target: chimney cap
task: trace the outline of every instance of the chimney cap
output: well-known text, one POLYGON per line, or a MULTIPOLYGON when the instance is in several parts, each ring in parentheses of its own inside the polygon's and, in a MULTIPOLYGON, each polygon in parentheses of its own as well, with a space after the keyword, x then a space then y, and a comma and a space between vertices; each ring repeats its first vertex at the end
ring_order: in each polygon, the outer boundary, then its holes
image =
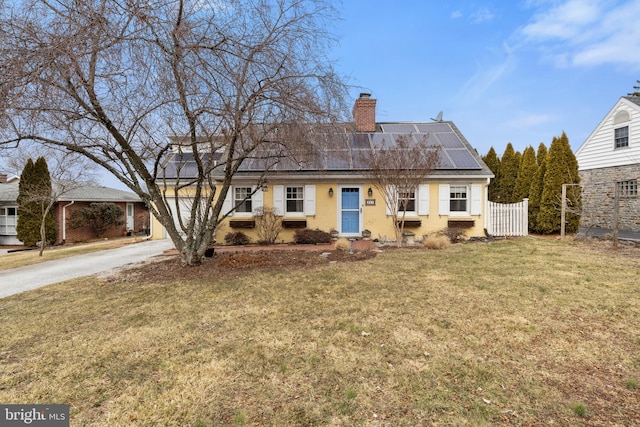
POLYGON ((371 97, 371 93, 363 92, 361 92, 359 96, 361 98, 369 98, 371 97))

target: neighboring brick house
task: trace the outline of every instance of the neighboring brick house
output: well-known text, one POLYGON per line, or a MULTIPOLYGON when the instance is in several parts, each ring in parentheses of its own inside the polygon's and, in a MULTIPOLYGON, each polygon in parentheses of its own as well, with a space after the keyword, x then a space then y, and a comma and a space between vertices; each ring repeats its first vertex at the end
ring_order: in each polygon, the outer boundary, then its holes
POLYGON ((583 189, 583 209, 582 220, 583 226, 596 226, 613 229, 616 214, 615 203, 616 187, 620 201, 617 211, 619 229, 640 231, 640 199, 638 195, 638 181, 640 177, 640 96, 623 96, 617 102, 577 151, 576 156, 579 166, 579 172, 583 189))
MULTIPOLYGON (((148 234, 150 225, 150 214, 148 209, 138 196, 133 193, 116 189, 95 185, 84 185, 65 192, 54 205, 54 215, 57 226, 56 244, 93 240, 96 236, 89 227, 71 228, 69 224, 72 213, 86 207, 95 202, 111 202, 122 208, 125 213, 122 226, 110 228, 102 237, 107 238, 121 237, 130 233, 143 234, 148 234)), ((0 244, 7 245, 18 245, 23 243, 17 239, 15 230, 18 217, 17 200, 19 177, 8 178, 4 175, 0 175, 0 244)))

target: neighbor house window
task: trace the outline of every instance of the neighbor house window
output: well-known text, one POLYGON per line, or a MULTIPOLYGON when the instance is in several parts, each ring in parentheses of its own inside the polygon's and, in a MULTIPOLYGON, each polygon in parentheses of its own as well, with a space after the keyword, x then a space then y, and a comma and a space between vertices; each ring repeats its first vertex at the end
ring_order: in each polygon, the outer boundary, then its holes
POLYGON ((452 185, 450 188, 450 212, 466 212, 468 204, 468 192, 467 186, 456 186, 452 185))
POLYGON ((17 207, 0 207, 0 235, 16 235, 17 213, 17 207))
POLYGON ((300 186, 298 187, 286 187, 286 213, 304 213, 304 187, 300 186))
POLYGON ((399 212, 412 213, 416 213, 416 195, 415 191, 411 190, 402 190, 398 192, 398 200, 399 212))
POLYGON ((629 180, 617 182, 619 196, 626 197, 637 196, 637 180, 629 180))
POLYGON ((629 138, 629 130, 628 126, 624 126, 614 130, 614 135, 615 147, 616 149, 626 147, 628 147, 629 143, 628 136, 629 138))
POLYGON ((252 213, 252 202, 251 198, 252 192, 252 187, 234 187, 234 206, 236 206, 236 213, 252 213))

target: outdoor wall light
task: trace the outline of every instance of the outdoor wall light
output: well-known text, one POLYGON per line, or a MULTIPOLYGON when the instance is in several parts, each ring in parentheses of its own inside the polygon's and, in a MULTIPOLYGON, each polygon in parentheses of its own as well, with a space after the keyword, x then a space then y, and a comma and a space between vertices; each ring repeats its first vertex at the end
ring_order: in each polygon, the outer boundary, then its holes
POLYGON ((372 189, 370 186, 368 189, 367 195, 368 193, 368 197, 372 197, 373 193, 372 189))
POLYGON ((333 197, 334 193, 333 189, 334 188, 330 187, 328 192, 329 196, 329 197, 333 197))

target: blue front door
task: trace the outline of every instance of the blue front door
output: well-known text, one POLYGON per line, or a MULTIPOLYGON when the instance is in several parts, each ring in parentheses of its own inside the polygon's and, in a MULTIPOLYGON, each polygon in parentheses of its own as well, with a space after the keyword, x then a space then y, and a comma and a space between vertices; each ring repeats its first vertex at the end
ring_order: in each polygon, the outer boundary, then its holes
POLYGON ((359 188, 342 188, 341 193, 341 232, 344 234, 356 234, 360 232, 360 201, 359 188))

